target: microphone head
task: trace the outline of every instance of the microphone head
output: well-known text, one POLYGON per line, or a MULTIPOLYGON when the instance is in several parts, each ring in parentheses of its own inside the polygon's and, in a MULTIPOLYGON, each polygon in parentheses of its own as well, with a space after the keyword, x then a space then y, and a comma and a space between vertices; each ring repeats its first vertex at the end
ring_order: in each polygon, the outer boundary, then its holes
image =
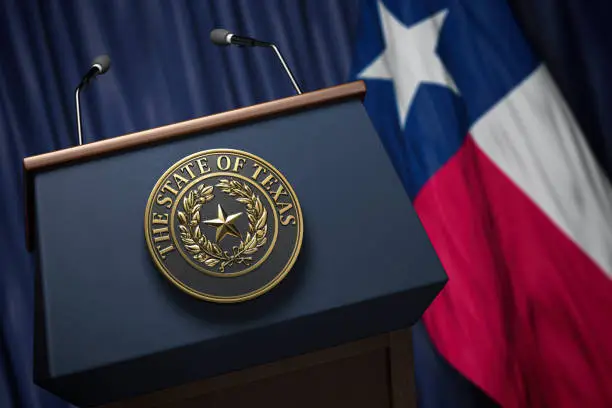
POLYGON ((217 45, 224 46, 226 46, 230 44, 228 37, 231 33, 227 30, 218 28, 219 29, 213 29, 210 34, 210 38, 213 43, 217 45))
POLYGON ((92 63, 92 67, 96 67, 100 70, 99 74, 103 74, 109 70, 111 63, 110 57, 108 55, 104 54, 105 55, 100 55, 95 58, 92 63))

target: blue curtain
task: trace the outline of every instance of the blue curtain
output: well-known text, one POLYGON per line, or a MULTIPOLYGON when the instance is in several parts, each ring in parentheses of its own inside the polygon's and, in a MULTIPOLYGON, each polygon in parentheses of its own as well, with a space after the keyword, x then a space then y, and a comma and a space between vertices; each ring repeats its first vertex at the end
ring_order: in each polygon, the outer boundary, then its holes
MULTIPOLYGON (((71 146, 76 143, 73 90, 95 55, 108 52, 112 59, 112 70, 98 79, 82 94, 84 129, 86 143, 291 95, 294 90, 270 50, 260 49, 219 48, 212 45, 208 38, 211 28, 222 27, 259 38, 277 42, 305 92, 346 82, 359 10, 358 0, 60 0, 4 0, 0 13, 0 228, 0 407, 67 407, 64 403, 32 384, 33 258, 25 251, 21 160, 25 157, 71 146)), ((568 0, 512 0, 512 4, 521 24, 559 82, 605 169, 612 170, 612 122, 606 113, 612 100, 612 89, 606 83, 612 64, 608 38, 612 37, 605 19, 610 10, 568 0)), ((423 407, 476 406, 491 404, 446 364, 433 350, 421 325, 414 330, 419 404, 423 407)))
POLYGON ((2 272, 0 276, 0 310, 2 333, 0 337, 0 407, 63 407, 61 402, 32 384, 32 288, 34 271, 32 257, 25 252, 24 241, 21 161, 24 157, 76 145, 73 90, 96 54, 107 53, 112 57, 112 68, 83 92, 84 139, 90 142, 291 95, 295 92, 271 50, 257 49, 222 48, 210 44, 209 33, 212 28, 223 27, 277 43, 305 92, 344 82, 348 72, 357 7, 353 0, 314 1, 282 0, 249 1, 242 0, 187 1, 183 0, 87 0, 6 0, 0 12, 0 159, 2 199, 0 203, 2 272))

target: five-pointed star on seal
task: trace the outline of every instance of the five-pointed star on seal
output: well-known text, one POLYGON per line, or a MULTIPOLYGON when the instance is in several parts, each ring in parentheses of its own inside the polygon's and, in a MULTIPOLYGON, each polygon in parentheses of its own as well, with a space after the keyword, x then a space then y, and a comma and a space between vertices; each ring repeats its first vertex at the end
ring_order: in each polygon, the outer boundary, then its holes
POLYGON ((391 80, 394 84, 400 127, 404 129, 408 112, 413 99, 421 82, 437 84, 448 87, 456 93, 458 92, 455 84, 436 53, 438 38, 448 12, 446 8, 409 27, 397 19, 380 0, 378 0, 378 7, 386 48, 367 66, 357 76, 364 79, 374 79, 391 80))
POLYGON ((231 235, 236 237, 241 238, 240 233, 237 228, 233 223, 242 213, 241 212, 237 213, 227 216, 227 214, 220 204, 218 204, 218 218, 216 219, 202 221, 206 224, 216 227, 216 241, 219 242, 227 235, 231 235))

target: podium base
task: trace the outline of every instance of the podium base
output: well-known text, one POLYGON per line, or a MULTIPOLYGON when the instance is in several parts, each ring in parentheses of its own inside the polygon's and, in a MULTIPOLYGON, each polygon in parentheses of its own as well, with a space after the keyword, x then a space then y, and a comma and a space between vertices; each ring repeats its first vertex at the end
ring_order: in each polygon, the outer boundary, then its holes
POLYGON ((249 407, 284 408, 321 407, 384 408, 397 407, 416 408, 411 331, 406 329, 263 365, 188 384, 127 400, 105 405, 101 408, 180 408, 202 407, 219 408, 249 407))

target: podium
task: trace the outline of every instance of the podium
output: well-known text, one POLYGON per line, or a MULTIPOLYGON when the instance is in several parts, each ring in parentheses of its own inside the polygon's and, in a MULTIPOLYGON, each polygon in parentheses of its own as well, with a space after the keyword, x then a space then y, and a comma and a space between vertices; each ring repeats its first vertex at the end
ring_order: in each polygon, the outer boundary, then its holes
POLYGON ((413 405, 410 326, 416 322, 444 285, 447 278, 362 104, 366 86, 360 81, 24 159, 27 211, 27 245, 37 258, 34 375, 37 384, 77 406, 138 407, 313 406, 391 407, 413 405))

